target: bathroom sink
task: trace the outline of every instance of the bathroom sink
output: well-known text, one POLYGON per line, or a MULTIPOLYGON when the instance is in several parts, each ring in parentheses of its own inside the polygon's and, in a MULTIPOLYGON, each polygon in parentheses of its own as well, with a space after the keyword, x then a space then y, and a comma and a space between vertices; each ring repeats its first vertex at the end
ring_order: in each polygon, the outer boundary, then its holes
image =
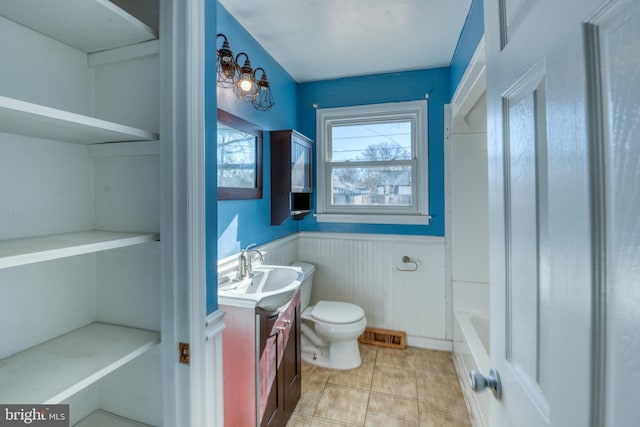
POLYGON ((220 277, 218 290, 219 304, 247 307, 258 307, 268 311, 273 311, 286 304, 293 297, 300 286, 303 278, 302 269, 294 267, 271 265, 261 265, 253 268, 252 276, 244 279, 238 280, 231 276, 220 277))

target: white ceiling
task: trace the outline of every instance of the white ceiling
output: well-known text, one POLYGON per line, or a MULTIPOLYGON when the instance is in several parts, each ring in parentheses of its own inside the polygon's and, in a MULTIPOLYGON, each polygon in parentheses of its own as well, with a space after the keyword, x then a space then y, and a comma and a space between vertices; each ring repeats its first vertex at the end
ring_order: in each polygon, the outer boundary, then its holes
POLYGON ((303 82, 362 75, 438 67, 449 65, 472 0, 220 0, 220 2, 260 44, 282 65, 297 82, 303 82))

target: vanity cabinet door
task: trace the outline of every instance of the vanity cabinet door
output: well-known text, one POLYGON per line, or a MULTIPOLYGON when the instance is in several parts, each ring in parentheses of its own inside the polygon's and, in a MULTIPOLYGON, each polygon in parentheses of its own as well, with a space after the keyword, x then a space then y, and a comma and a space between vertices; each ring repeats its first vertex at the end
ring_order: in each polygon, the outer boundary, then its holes
POLYGON ((282 333, 276 333, 266 338, 264 348, 260 358, 260 381, 261 427, 273 426, 272 427, 283 425, 283 401, 282 397, 284 390, 282 373, 278 371, 278 355, 279 343, 282 333))
POLYGON ((276 314, 260 314, 259 348, 260 352, 260 388, 259 392, 260 412, 260 427, 284 427, 291 415, 301 395, 300 306, 300 296, 299 291, 286 308, 276 314))
POLYGON ((301 366, 300 317, 299 296, 296 303, 293 307, 291 315, 290 331, 287 342, 285 346, 281 368, 283 372, 284 398, 284 409, 287 418, 292 414, 301 395, 301 366))
POLYGON ((278 371, 279 364, 282 351, 282 345, 280 329, 281 317, 280 313, 268 313, 259 313, 259 395, 259 418, 261 427, 272 426, 279 426, 282 415, 282 408, 283 404, 281 396, 283 392, 282 381, 281 375, 278 371))

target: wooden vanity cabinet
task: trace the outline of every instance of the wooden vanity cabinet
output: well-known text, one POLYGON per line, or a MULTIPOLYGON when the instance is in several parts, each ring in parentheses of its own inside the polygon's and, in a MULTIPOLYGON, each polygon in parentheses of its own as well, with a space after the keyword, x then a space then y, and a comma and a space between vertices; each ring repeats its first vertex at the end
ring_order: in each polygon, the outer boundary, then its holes
POLYGON ((310 212, 312 185, 312 140, 293 130, 270 131, 271 157, 271 225, 278 225, 291 216, 295 219, 300 219, 310 212))
POLYGON ((223 334, 223 348, 225 411, 225 425, 249 425, 277 427, 286 425, 300 397, 301 391, 300 304, 299 291, 287 306, 274 313, 258 309, 224 306, 220 306, 226 313, 227 326, 223 334))

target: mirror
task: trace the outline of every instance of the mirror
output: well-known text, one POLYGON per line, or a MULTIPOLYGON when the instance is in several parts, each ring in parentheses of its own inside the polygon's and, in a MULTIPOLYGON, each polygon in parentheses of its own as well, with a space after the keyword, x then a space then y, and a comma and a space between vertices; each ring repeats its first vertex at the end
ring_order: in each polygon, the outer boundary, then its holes
POLYGON ((218 108, 217 137, 217 176, 218 200, 247 199, 262 199, 262 143, 263 131, 259 127, 218 108))

